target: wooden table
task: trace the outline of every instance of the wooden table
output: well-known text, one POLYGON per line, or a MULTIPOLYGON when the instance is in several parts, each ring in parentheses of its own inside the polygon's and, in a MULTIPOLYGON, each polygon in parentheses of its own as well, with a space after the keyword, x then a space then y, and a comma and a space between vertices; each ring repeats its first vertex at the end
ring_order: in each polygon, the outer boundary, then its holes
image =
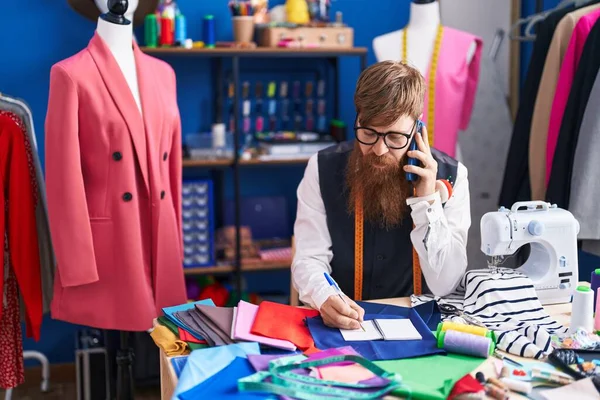
MULTIPOLYGON (((161 349, 160 352, 161 390, 161 400, 170 400, 177 384, 177 377, 170 361, 170 357, 167 357, 161 349)), ((570 302, 565 304, 546 306, 545 308, 548 314, 554 318, 558 322, 566 326, 570 323, 571 306, 570 302)), ((410 298, 393 298, 391 299, 373 300, 369 302, 406 307, 411 307, 410 298)), ((482 363, 480 367, 473 371, 473 375, 479 371, 483 372, 485 376, 496 376, 492 359, 488 359, 482 363)), ((513 355, 509 355, 510 358, 519 361, 524 361, 531 362, 533 359, 525 359, 513 355)), ((515 395, 510 399, 526 399, 526 397, 515 395)))

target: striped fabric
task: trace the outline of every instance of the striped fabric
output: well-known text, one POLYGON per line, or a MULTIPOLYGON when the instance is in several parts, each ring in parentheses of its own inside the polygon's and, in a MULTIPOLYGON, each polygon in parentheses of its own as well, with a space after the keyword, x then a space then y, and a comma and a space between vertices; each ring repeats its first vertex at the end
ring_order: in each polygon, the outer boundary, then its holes
MULTIPOLYGON (((551 334, 565 334, 568 330, 553 319, 546 313, 537 296, 531 279, 524 275, 511 269, 498 268, 494 270, 487 269, 467 271, 455 292, 443 298, 435 297, 431 295, 411 296, 411 302, 414 306, 433 300, 455 306, 466 314, 474 317, 496 333, 497 340, 497 348, 515 355, 537 359, 542 358, 552 351, 551 342, 551 334)), ((451 320, 457 322, 464 322, 461 317, 443 315, 442 320, 451 320)))

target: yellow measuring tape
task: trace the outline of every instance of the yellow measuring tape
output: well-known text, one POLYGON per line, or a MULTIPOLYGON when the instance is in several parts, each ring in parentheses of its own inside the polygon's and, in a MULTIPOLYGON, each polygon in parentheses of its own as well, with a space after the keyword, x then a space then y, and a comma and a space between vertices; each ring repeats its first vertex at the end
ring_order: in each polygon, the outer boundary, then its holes
MULTIPOLYGON (((354 289, 354 300, 362 300, 363 278, 364 231, 363 204, 362 194, 359 194, 355 200, 355 266, 354 289)), ((432 146, 434 142, 435 102, 435 85, 440 47, 443 34, 443 26, 439 25, 437 31, 430 67, 428 85, 428 104, 427 127, 429 142, 432 146)), ((414 294, 418 295, 422 294, 422 272, 418 255, 413 246, 413 290, 414 294)), ((408 46, 407 43, 407 29, 403 29, 402 52, 402 62, 407 63, 408 46)))

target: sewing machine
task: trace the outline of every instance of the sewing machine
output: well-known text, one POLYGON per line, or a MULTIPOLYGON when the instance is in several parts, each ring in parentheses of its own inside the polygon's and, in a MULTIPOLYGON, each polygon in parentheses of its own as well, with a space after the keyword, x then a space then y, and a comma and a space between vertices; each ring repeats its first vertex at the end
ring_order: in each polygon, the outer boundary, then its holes
POLYGON ((497 211, 486 213, 481 220, 481 249, 488 257, 488 268, 497 268, 520 248, 529 243, 532 251, 524 264, 516 269, 526 275, 533 281, 538 297, 543 305, 565 303, 569 302, 578 282, 578 260, 577 237, 579 230, 579 223, 570 212, 542 201, 516 202, 510 210, 502 207, 497 211))

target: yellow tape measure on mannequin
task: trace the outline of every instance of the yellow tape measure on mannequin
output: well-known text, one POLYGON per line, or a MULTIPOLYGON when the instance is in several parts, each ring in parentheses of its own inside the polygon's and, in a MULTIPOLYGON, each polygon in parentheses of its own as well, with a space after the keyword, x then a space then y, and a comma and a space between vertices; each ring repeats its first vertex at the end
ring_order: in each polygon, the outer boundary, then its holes
MULTIPOLYGON (((427 127, 429 143, 432 148, 434 144, 435 114, 435 91, 436 79, 439 55, 443 33, 443 25, 438 25, 431 61, 428 83, 428 100, 427 127)), ((408 33, 407 28, 404 28, 402 37, 402 62, 407 64, 408 54, 407 35, 408 33)))

